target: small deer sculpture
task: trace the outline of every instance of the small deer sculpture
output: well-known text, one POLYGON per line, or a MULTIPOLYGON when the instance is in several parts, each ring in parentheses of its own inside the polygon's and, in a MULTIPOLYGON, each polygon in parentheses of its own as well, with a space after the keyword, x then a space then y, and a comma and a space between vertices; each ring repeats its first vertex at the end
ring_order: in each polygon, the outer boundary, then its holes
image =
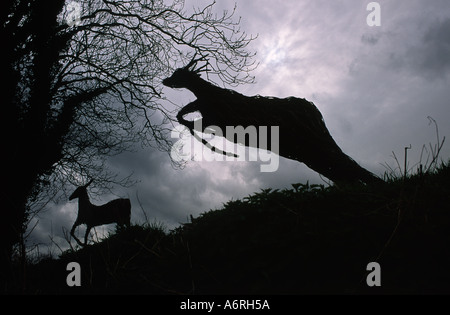
POLYGON ((91 184, 93 180, 90 180, 86 185, 78 187, 69 198, 70 201, 78 197, 78 214, 75 222, 72 227, 70 233, 79 245, 83 246, 87 245, 87 242, 90 230, 94 227, 106 224, 116 223, 120 226, 130 226, 131 204, 129 199, 115 199, 103 205, 98 206, 91 203, 87 192, 87 187, 91 184), (74 233, 77 226, 83 224, 87 226, 84 239, 84 244, 76 237, 74 233))

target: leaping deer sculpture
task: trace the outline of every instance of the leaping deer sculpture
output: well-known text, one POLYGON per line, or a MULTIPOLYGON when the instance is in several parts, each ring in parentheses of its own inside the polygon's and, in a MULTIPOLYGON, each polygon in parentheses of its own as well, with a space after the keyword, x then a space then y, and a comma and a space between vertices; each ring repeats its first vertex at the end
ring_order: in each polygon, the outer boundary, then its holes
MULTIPOLYGON (((203 58, 194 58, 184 67, 175 70, 172 76, 163 80, 164 85, 173 88, 188 88, 198 99, 184 106, 178 113, 177 118, 179 123, 187 127, 194 136, 194 122, 184 119, 184 115, 195 112, 201 112, 203 126, 217 126, 224 130, 228 126, 279 126, 279 155, 304 163, 310 168, 335 182, 381 182, 382 180, 367 170, 363 168, 341 150, 332 137, 327 128, 320 112, 314 104, 304 99, 295 97, 281 98, 257 96, 246 96, 232 90, 221 88, 201 78, 200 73, 205 70, 206 65, 196 68, 198 61, 208 61, 203 58)), ((236 139, 226 139, 236 143, 236 139)), ((249 142, 244 144, 250 146, 249 142)), ((269 143, 271 143, 269 134, 269 143)), ((205 140, 201 141, 206 144, 205 140)))

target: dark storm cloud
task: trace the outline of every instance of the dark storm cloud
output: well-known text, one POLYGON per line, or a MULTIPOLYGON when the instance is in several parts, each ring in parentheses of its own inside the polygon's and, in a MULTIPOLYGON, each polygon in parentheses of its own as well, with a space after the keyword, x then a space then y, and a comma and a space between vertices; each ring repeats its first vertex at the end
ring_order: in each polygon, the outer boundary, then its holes
POLYGON ((149 218, 165 222, 169 227, 173 227, 180 223, 186 222, 190 214, 196 216, 211 209, 217 209, 228 200, 242 198, 262 188, 279 187, 281 182, 285 182, 283 187, 288 187, 293 183, 310 179, 321 180, 311 171, 305 171, 310 174, 301 179, 302 167, 299 163, 280 158, 280 166, 278 171, 274 173, 260 173, 260 162, 234 162, 228 161, 219 162, 215 161, 209 162, 190 162, 182 169, 173 168, 166 153, 149 150, 142 150, 136 152, 124 154, 109 161, 110 167, 124 174, 133 173, 138 183, 127 192, 128 196, 132 200, 133 210, 132 221, 140 221, 144 220, 143 210, 149 218))
POLYGON ((423 46, 424 48, 421 55, 416 57, 421 61, 419 63, 420 69, 428 74, 432 77, 434 76, 443 77, 447 75, 450 68, 450 18, 443 21, 435 21, 424 34, 423 39, 423 46))
MULTIPOLYGON (((170 221, 171 224, 185 222, 191 211, 195 211, 197 207, 202 207, 201 196, 207 189, 208 178, 206 172, 193 172, 190 168, 180 169, 173 168, 168 154, 162 152, 150 150, 143 150, 131 153, 127 153, 115 159, 111 159, 109 163, 116 170, 126 174, 127 173, 133 172, 133 177, 139 182, 128 192, 131 199, 136 200, 133 204, 138 205, 136 193, 148 217, 166 221, 170 221)), ((139 217, 141 209, 134 208, 134 215, 139 217)))

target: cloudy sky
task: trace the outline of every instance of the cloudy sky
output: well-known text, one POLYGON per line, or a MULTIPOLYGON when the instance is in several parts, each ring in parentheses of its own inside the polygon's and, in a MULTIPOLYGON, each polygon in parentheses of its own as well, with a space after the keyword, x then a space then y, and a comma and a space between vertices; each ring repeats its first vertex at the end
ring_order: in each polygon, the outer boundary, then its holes
MULTIPOLYGON (((381 9, 381 26, 367 25, 367 4, 371 1, 291 0, 276 1, 268 0, 237 0, 237 17, 241 16, 242 31, 259 36, 248 49, 258 52, 255 59, 261 64, 254 72, 256 84, 236 87, 239 92, 248 95, 259 95, 282 97, 295 96, 309 99, 319 108, 332 135, 344 152, 375 174, 382 175, 385 169, 380 163, 387 163, 395 167, 392 151, 403 161, 404 147, 412 144, 407 156, 411 166, 419 161, 422 145, 437 142, 434 125, 429 125, 428 115, 438 122, 440 138, 450 136, 450 3, 446 0, 392 0, 378 1, 381 9)), ((129 189, 117 188, 116 195, 130 198, 132 202, 132 222, 144 223, 144 210, 150 221, 162 222, 170 229, 188 220, 190 214, 195 216, 210 209, 218 209, 226 200, 242 198, 263 188, 289 188, 291 184, 299 182, 325 183, 318 175, 300 163, 281 158, 278 170, 272 173, 260 173, 261 162, 189 162, 184 169, 174 169, 166 153, 138 147, 135 152, 125 153, 109 161, 110 169, 125 175, 132 173, 138 183, 129 189)), ((39 220, 29 239, 29 244, 51 244, 49 236, 63 248, 68 248, 61 229, 70 229, 76 217, 77 200, 50 205, 34 220, 39 220)), ((164 93, 185 105, 196 98, 191 93, 167 88, 164 93)), ((220 1, 215 7, 219 14, 224 9, 232 10, 234 1, 220 1)), ((118 197, 95 195, 94 204, 101 204, 118 197)), ((186 1, 186 8, 205 5, 211 1, 186 1)), ((441 156, 447 160, 450 156, 450 143, 445 143, 441 156)), ((106 228, 113 231, 113 225, 106 228)), ((58 254, 55 247, 50 248, 58 254)))

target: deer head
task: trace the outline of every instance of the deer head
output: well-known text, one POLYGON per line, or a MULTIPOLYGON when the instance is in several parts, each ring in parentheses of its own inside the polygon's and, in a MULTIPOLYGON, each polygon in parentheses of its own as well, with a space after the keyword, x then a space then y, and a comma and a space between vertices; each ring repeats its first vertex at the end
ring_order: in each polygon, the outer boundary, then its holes
POLYGON ((200 71, 206 71, 206 66, 207 68, 208 63, 205 57, 201 57, 195 60, 196 55, 194 55, 193 59, 184 67, 176 69, 173 74, 168 78, 164 79, 162 82, 165 86, 173 88, 186 88, 188 83, 200 77, 200 71), (206 64, 196 69, 195 70, 196 66, 199 61, 206 61, 206 64))
POLYGON ((72 199, 79 198, 84 193, 86 193, 86 190, 89 185, 93 182, 93 179, 91 179, 86 185, 78 187, 71 195, 69 198, 69 200, 74 200, 72 199))

